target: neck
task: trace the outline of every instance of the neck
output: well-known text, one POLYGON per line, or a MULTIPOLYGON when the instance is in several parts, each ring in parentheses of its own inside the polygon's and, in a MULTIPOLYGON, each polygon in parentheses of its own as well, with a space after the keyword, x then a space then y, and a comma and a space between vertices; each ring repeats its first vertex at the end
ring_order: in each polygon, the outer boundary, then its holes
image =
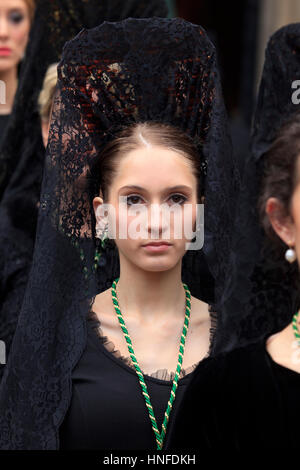
POLYGON ((181 262, 171 269, 167 271, 147 271, 140 269, 135 265, 123 263, 120 256, 120 277, 116 289, 119 305, 121 312, 125 314, 127 318, 132 317, 142 321, 154 321, 157 319, 164 320, 170 318, 174 319, 183 318, 185 313, 185 290, 182 284, 181 275, 181 262))
POLYGON ((5 103, 0 103, 0 114, 10 114, 13 106, 14 99, 18 84, 17 67, 12 67, 9 69, 0 71, 0 79, 5 85, 5 103))

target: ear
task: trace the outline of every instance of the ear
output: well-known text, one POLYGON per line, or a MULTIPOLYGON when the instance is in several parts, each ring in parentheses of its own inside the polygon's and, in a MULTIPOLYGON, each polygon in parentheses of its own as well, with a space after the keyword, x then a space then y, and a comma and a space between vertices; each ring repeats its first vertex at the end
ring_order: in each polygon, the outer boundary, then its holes
POLYGON ((269 218, 271 224, 274 230, 284 243, 291 247, 295 246, 296 240, 296 234, 295 225, 291 216, 292 215, 287 214, 281 202, 275 197, 270 197, 267 201, 265 210, 269 218))
POLYGON ((95 214, 97 220, 97 210, 103 203, 103 198, 100 196, 98 196, 93 199, 93 207, 95 214))
POLYGON ((95 215, 96 221, 96 231, 97 235, 102 232, 107 222, 107 217, 102 215, 100 209, 103 203, 103 198, 100 196, 98 196, 93 199, 93 207, 95 215))

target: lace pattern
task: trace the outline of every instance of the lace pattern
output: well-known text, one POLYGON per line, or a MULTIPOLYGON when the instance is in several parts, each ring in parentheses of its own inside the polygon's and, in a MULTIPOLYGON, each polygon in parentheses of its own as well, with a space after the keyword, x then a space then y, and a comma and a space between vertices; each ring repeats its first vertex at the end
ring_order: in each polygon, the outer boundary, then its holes
MULTIPOLYGON (((101 326, 101 322, 98 317, 96 313, 92 310, 90 310, 87 317, 87 321, 91 322, 92 326, 98 337, 101 342, 106 349, 117 358, 121 360, 128 366, 135 370, 135 368, 130 357, 122 355, 120 351, 116 349, 114 344, 108 337, 104 335, 101 326)), ((212 348, 212 344, 214 336, 216 330, 217 318, 216 312, 213 310, 211 305, 209 305, 209 310, 211 322, 210 331, 210 340, 209 349, 206 355, 203 359, 210 356, 212 348)), ((173 380, 175 375, 175 371, 170 372, 166 369, 160 369, 147 375, 158 379, 168 381, 173 380)), ((179 378, 183 378, 185 376, 193 372, 194 369, 196 368, 200 361, 190 366, 185 369, 182 369, 179 375, 179 378)))

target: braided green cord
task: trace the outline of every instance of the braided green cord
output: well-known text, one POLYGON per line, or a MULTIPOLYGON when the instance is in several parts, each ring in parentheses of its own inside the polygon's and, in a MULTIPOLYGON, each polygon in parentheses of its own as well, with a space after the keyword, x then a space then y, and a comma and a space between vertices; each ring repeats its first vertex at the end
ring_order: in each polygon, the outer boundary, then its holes
POLYGON ((186 298, 186 307, 184 323, 180 342, 178 360, 177 366, 173 382, 170 396, 165 413, 161 434, 159 431, 150 398, 144 378, 144 377, 134 353, 132 342, 127 329, 120 310, 117 298, 116 287, 119 278, 116 278, 113 282, 111 290, 112 292, 112 299, 119 322, 127 343, 129 353, 132 360, 139 379, 145 401, 155 436, 158 450, 162 449, 171 410, 175 399, 179 376, 181 371, 185 344, 185 340, 189 324, 191 304, 190 302, 191 298, 190 292, 186 284, 182 283, 185 290, 186 298))
POLYGON ((294 332, 294 334, 297 340, 298 340, 298 344, 300 345, 300 335, 297 324, 297 320, 300 312, 300 310, 293 316, 292 325, 294 332))

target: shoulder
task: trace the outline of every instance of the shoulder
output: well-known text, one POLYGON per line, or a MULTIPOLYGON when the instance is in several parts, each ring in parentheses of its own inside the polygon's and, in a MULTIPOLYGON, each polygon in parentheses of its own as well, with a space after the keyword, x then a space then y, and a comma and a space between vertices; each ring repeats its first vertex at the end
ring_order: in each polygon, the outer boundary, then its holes
POLYGON ((95 297, 92 308, 93 308, 94 312, 101 314, 106 314, 112 310, 112 305, 111 288, 109 288, 95 296, 95 297))
POLYGON ((210 315, 209 309, 209 305, 195 297, 191 296, 191 310, 189 331, 191 336, 195 340, 197 338, 201 339, 201 344, 204 344, 205 341, 205 350, 207 351, 209 347, 209 343, 210 333, 212 326, 212 321, 210 315))
POLYGON ((210 305, 203 301, 193 296, 191 296, 191 309, 193 313, 193 316, 199 321, 203 322, 210 321, 210 305))

